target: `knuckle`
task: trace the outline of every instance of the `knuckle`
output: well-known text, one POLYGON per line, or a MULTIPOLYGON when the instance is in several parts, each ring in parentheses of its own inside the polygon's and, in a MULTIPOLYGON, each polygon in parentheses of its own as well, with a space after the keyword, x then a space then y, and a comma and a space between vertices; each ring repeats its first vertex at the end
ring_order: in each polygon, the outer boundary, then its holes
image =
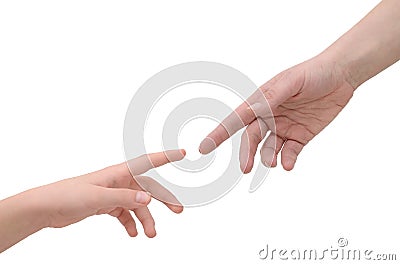
POLYGON ((140 219, 142 223, 150 224, 151 225, 155 225, 155 221, 154 220, 150 215, 151 214, 147 214, 142 216, 141 217, 140 219))
POLYGON ((266 90, 264 93, 265 98, 268 100, 272 100, 276 98, 276 92, 275 90, 271 88, 271 89, 266 90))

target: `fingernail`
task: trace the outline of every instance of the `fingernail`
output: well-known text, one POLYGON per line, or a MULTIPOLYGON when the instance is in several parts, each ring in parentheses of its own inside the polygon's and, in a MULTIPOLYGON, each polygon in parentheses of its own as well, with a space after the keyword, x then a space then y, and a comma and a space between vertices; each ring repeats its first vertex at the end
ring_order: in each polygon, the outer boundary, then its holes
POLYGON ((136 197, 135 199, 137 203, 139 203, 144 204, 148 202, 150 198, 149 194, 143 191, 139 191, 136 193, 136 197))
POLYGON ((272 162, 271 164, 267 161, 262 161, 263 165, 268 168, 272 167, 272 162))
POLYGON ((180 152, 184 155, 182 156, 186 156, 186 150, 184 149, 180 149, 180 152))
POLYGON ((199 152, 203 154, 207 154, 214 150, 216 148, 216 144, 212 138, 206 137, 201 143, 199 147, 199 152))

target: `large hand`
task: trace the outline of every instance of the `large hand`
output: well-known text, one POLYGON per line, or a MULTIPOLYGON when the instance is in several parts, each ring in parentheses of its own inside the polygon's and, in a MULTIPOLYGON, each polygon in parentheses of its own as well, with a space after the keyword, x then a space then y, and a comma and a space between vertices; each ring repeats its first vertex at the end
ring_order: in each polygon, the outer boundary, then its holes
POLYGON ((261 158, 264 165, 275 167, 277 163, 277 155, 281 150, 281 162, 284 169, 289 170, 293 168, 299 154, 305 145, 334 119, 352 97, 354 89, 348 82, 347 74, 337 65, 333 61, 325 60, 320 56, 295 66, 282 72, 263 85, 233 112, 202 141, 199 149, 201 153, 206 154, 210 152, 244 126, 248 126, 242 136, 239 160, 241 168, 244 173, 250 172, 253 166, 254 158, 258 145, 270 130, 272 131, 261 147, 261 158), (275 127, 271 115, 275 120, 275 127))
MULTIPOLYGON (((64 180, 31 190, 39 201, 38 205, 43 205, 45 212, 48 213, 47 226, 52 227, 63 227, 77 222, 87 217, 98 214, 108 214, 117 218, 124 227, 130 236, 137 236, 137 231, 135 222, 130 212, 132 210, 143 226, 145 233, 148 237, 154 237, 156 233, 154 225, 154 220, 149 210, 146 205, 150 202, 150 195, 142 190, 131 174, 126 163, 122 163, 91 173, 77 177, 64 180)), ((133 175, 139 175, 154 167, 160 166, 173 161, 181 160, 184 156, 184 151, 177 150, 145 155, 137 158, 132 161, 137 166, 133 170, 133 175)), ((167 207, 176 213, 180 213, 183 209, 173 195, 155 181, 149 178, 140 176, 142 178, 141 183, 148 183, 147 192, 156 189, 160 195, 162 189, 168 202, 177 202, 173 205, 169 203, 165 203, 167 207)))

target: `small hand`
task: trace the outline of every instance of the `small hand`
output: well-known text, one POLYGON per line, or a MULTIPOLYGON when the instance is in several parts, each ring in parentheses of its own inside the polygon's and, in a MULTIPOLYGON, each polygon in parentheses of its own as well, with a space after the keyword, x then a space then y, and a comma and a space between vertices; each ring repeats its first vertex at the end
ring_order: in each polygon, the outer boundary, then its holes
POLYGON ((244 173, 251 172, 257 147, 267 134, 267 132, 271 131, 261 147, 261 160, 267 166, 275 167, 277 163, 277 155, 281 151, 281 163, 285 170, 292 170, 299 154, 305 145, 333 120, 349 101, 353 94, 354 89, 348 82, 347 74, 336 63, 324 59, 320 56, 295 66, 282 72, 263 85, 233 112, 202 141, 199 148, 201 153, 206 154, 210 152, 243 127, 247 126, 242 136, 239 159, 241 168, 244 173))
MULTIPOLYGON (((141 188, 132 176, 128 168, 127 163, 121 163, 92 173, 64 180, 44 186, 32 190, 38 199, 43 203, 45 212, 48 213, 47 227, 63 227, 75 223, 93 215, 100 214, 108 214, 117 218, 125 228, 129 235, 133 237, 138 234, 135 222, 130 212, 133 211, 143 226, 145 234, 149 237, 154 237, 156 233, 154 220, 147 206, 151 199, 151 196, 141 188)), ((133 162, 137 166, 134 170, 133 174, 141 174, 154 167, 157 167, 173 161, 181 160, 185 155, 183 150, 169 151, 144 155, 128 162, 133 162)), ((141 183, 148 183, 146 190, 157 189, 159 193, 161 189, 170 202, 177 202, 175 203, 164 203, 170 210, 176 213, 182 212, 183 208, 172 194, 155 181, 147 177, 139 176, 141 183)))

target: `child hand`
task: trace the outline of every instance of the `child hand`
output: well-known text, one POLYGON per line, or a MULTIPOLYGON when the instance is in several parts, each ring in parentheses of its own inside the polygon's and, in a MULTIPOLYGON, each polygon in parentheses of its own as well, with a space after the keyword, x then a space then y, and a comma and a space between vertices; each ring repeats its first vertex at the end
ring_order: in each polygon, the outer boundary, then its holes
MULTIPOLYGON (((125 228, 129 235, 133 237, 138 234, 135 222, 130 212, 133 211, 138 219, 142 224, 145 234, 149 237, 154 237, 156 233, 154 220, 147 206, 151 199, 151 195, 142 190, 129 171, 127 163, 121 163, 98 171, 77 177, 67 179, 31 190, 32 196, 38 201, 38 205, 42 205, 42 211, 46 213, 47 218, 46 223, 46 227, 63 227, 80 221, 90 216, 100 214, 108 214, 117 218, 125 228)), ((150 154, 139 157, 128 162, 137 165, 131 173, 138 175, 143 173, 154 167, 157 167, 173 161, 181 160, 185 154, 183 150, 174 150, 163 152, 150 154)), ((182 212, 183 208, 172 194, 151 178, 140 176, 142 183, 146 183, 148 191, 155 190, 162 190, 168 202, 177 202, 173 204, 169 203, 164 203, 170 210, 176 213, 182 212)))

